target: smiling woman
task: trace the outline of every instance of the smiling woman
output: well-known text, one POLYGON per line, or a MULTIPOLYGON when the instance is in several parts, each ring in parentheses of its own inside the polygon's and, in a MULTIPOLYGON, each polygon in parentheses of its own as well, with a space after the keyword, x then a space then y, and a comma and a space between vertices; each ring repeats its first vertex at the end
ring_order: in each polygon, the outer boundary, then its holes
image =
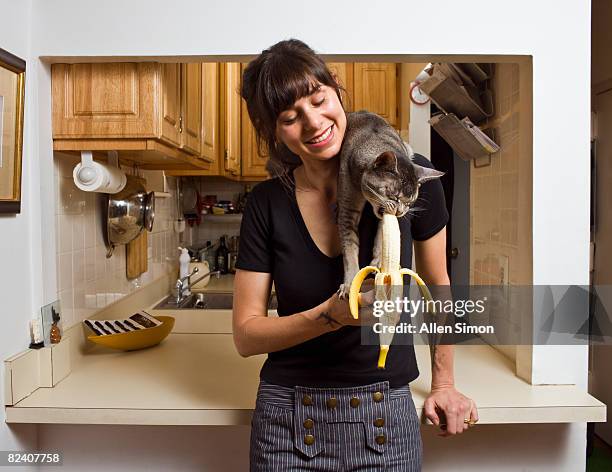
POLYGON ((314 55, 302 42, 295 40, 282 42, 283 53, 278 46, 274 55, 274 46, 269 50, 273 52, 266 57, 265 64, 256 65, 254 60, 244 71, 241 94, 247 105, 248 112, 255 128, 259 148, 269 150, 270 159, 267 166, 272 176, 277 176, 286 181, 291 170, 302 164, 298 157, 304 152, 316 159, 327 159, 336 155, 341 145, 346 125, 346 119, 341 98, 343 89, 321 58, 314 55))
POLYGON ((25 61, 0 48, 0 213, 20 213, 21 177, 21 167, 23 132, 24 99, 25 85, 25 61))
MULTIPOLYGON (((339 85, 320 57, 300 40, 288 40, 275 44, 252 61, 244 71, 242 91, 250 117, 265 154, 269 154, 268 168, 274 177, 256 186, 250 194, 242 221, 237 270, 234 284, 233 335, 238 352, 245 357, 268 352, 262 373, 251 430, 251 471, 300 469, 317 470, 370 470, 419 471, 421 467, 421 440, 418 420, 409 385, 418 375, 413 344, 399 345, 390 353, 384 370, 377 368, 378 346, 362 342, 360 323, 369 324, 369 316, 353 319, 347 302, 336 293, 345 273, 337 221, 332 209, 336 205, 340 167, 340 151, 348 141, 351 119, 360 113, 348 114, 343 109, 339 85), (277 317, 267 317, 267 300, 274 282, 278 302, 277 317)), ((422 184, 423 216, 417 219, 404 218, 400 228, 404 239, 401 266, 411 267, 413 239, 421 242, 415 259, 429 261, 423 273, 433 285, 449 283, 445 271, 445 224, 448 219, 441 184, 436 180, 422 184)), ((452 381, 451 351, 438 358, 433 371, 433 389, 426 403, 427 416, 440 425, 435 409, 446 414, 449 435, 467 430, 466 418, 477 420, 475 403, 455 390, 452 381)), ((360 263, 371 261, 378 220, 371 205, 366 207, 360 217, 358 246, 360 263)), ((424 157, 415 157, 420 165, 432 166, 424 157)))

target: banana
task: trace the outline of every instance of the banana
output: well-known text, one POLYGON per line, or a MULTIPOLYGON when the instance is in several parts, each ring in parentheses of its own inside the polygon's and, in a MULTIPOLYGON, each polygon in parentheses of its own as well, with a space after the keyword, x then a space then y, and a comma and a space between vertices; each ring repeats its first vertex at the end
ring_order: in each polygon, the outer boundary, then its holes
MULTIPOLYGON (((352 316, 357 320, 359 315, 360 290, 364 280, 370 273, 375 273, 375 300, 380 301, 396 300, 403 296, 403 276, 407 275, 414 278, 424 299, 432 300, 429 290, 424 282, 416 272, 400 266, 401 244, 401 235, 398 221, 396 216, 385 213, 382 220, 382 240, 381 263, 380 268, 373 266, 367 266, 359 270, 351 284, 349 295, 349 305, 352 316)), ((388 333, 385 329, 379 334, 380 350, 377 368, 384 369, 388 352, 393 338, 393 333, 388 333)), ((394 326, 399 322, 401 311, 385 311, 378 321, 385 327, 394 326)))

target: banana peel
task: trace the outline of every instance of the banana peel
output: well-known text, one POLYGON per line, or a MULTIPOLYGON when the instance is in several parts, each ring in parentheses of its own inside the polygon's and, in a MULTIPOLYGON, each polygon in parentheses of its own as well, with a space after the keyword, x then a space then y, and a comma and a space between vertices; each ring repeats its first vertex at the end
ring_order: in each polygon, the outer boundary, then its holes
MULTIPOLYGON (((431 294, 425 283, 417 273, 409 269, 400 267, 401 243, 401 235, 396 215, 384 214, 382 221, 382 238, 381 267, 367 266, 359 270, 351 284, 349 295, 349 308, 354 319, 359 319, 360 289, 366 277, 370 274, 375 273, 375 300, 380 301, 394 301, 403 296, 403 276, 407 275, 415 279, 423 298, 428 301, 432 300, 431 294)), ((393 334, 384 329, 379 335, 380 349, 378 363, 378 368, 384 369, 388 352, 393 338, 393 334)), ((397 310, 385 311, 378 321, 385 327, 394 326, 399 322, 401 311, 397 310)))

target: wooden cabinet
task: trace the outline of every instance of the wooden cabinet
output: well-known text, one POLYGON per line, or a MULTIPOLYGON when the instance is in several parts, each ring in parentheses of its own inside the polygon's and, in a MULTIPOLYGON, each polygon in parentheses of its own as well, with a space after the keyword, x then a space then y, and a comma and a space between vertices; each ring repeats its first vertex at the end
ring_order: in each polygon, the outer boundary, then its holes
POLYGON ((118 151, 121 160, 135 163, 145 169, 198 169, 210 167, 210 161, 201 158, 201 80, 202 64, 116 63, 95 64, 53 64, 52 69, 53 133, 54 150, 63 151, 100 151, 118 151))
MULTIPOLYGON (((241 155, 242 161, 242 165, 241 176, 245 179, 258 180, 267 178, 268 174, 265 167, 268 159, 268 154, 260 154, 256 136, 255 130, 250 119, 245 101, 241 99, 241 135, 242 151, 241 155)), ((245 70, 246 64, 243 64, 241 70, 245 70)))
POLYGON ((204 74, 202 94, 203 98, 203 110, 202 155, 211 161, 211 167, 204 171, 171 171, 169 175, 182 176, 222 176, 232 180, 243 181, 251 181, 262 180, 268 177, 265 167, 267 156, 261 156, 258 152, 254 129, 249 118, 245 103, 240 96, 241 76, 245 64, 235 63, 225 63, 205 66, 209 69, 204 74), (220 136, 217 143, 213 143, 216 136, 220 136), (215 127, 220 129, 220 133, 215 133, 215 127))
POLYGON ((246 103, 243 100, 242 105, 241 125, 242 157, 242 170, 241 175, 245 178, 255 178, 253 179, 267 178, 268 174, 266 170, 266 166, 268 155, 261 155, 259 151, 255 131, 248 114, 246 103))
POLYGON ((353 94, 354 110, 358 111, 364 109, 378 114, 387 120, 387 122, 396 128, 399 128, 399 118, 397 94, 398 79, 397 74, 397 65, 393 63, 355 63, 353 70, 353 94))
POLYGON ((241 67, 240 63, 225 63, 224 86, 224 117, 223 121, 224 127, 224 171, 230 175, 236 177, 240 177, 241 167, 241 98, 239 93, 241 81, 241 67))
POLYGON ((219 63, 204 63, 202 67, 202 136, 201 157, 215 166, 220 158, 220 151, 221 145, 219 137, 219 127, 220 91, 219 86, 220 76, 219 63))
POLYGON ((353 64, 341 63, 327 63, 327 65, 330 70, 335 76, 343 90, 341 95, 344 108, 347 110, 352 110, 352 105, 353 97, 352 99, 353 79, 353 64))
POLYGON ((181 119, 181 68, 180 64, 161 64, 161 70, 163 87, 161 91, 162 95, 162 122, 161 139, 179 148, 181 141, 180 135, 181 131, 180 123, 181 119))
MULTIPOLYGON (((221 176, 234 180, 261 180, 269 177, 265 169, 268 156, 260 156, 254 131, 246 106, 240 96, 241 74, 246 64, 232 63, 203 64, 201 87, 202 114, 201 157, 212 164, 208 170, 170 172, 173 175, 198 175, 221 176)), ((386 63, 328 63, 329 68, 337 78, 344 91, 342 95, 344 105, 347 110, 360 110, 364 109, 380 114, 394 127, 399 127, 398 102, 396 64, 386 63)), ((169 77, 166 83, 172 83, 169 77)))
POLYGON ((181 137, 181 148, 199 157, 201 156, 202 137, 202 64, 199 63, 181 64, 181 92, 181 116, 179 120, 179 129, 181 137))

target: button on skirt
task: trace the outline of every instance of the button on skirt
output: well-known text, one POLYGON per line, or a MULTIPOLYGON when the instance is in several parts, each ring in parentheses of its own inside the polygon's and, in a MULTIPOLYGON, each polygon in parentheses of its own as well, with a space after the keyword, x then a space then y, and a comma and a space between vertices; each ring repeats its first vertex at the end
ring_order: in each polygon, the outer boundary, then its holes
POLYGON ((261 381, 258 391, 255 409, 251 425, 250 468, 251 472, 298 471, 350 471, 354 470, 415 472, 421 470, 422 448, 420 424, 408 385, 391 389, 386 381, 358 387, 336 388, 285 387, 261 381))

